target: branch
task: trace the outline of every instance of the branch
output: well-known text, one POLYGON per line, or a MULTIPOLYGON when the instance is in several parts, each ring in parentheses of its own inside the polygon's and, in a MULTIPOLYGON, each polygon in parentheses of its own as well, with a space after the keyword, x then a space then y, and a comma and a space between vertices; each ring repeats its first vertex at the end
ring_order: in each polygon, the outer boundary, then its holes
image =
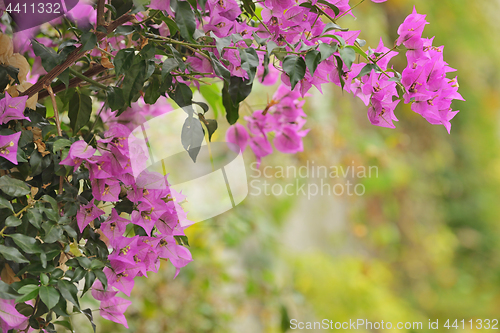
MULTIPOLYGON (((81 52, 82 46, 81 46, 69 54, 65 61, 55 67, 46 75, 36 83, 24 92, 19 95, 22 96, 28 95, 30 97, 34 95, 44 88, 44 86, 48 85, 65 70, 74 64, 85 52, 81 52)), ((125 14, 109 24, 106 28, 106 33, 100 32, 96 32, 97 42, 101 41, 103 39, 110 33, 116 29, 119 26, 134 19, 136 16, 125 14)))
POLYGON ((104 14, 105 6, 105 0, 98 0, 97 3, 97 19, 96 28, 99 26, 105 26, 105 18, 104 14))
MULTIPOLYGON (((107 68, 106 68, 101 65, 96 65, 91 68, 82 74, 87 77, 91 77, 107 70, 107 68)), ((73 77, 75 78, 70 79, 69 83, 68 88, 72 88, 77 86, 83 81, 82 79, 78 77, 73 77)), ((67 89, 64 83, 62 83, 52 87, 54 93, 56 94, 67 89)), ((40 100, 44 98, 49 96, 48 90, 44 90, 39 92, 38 99, 40 100)))

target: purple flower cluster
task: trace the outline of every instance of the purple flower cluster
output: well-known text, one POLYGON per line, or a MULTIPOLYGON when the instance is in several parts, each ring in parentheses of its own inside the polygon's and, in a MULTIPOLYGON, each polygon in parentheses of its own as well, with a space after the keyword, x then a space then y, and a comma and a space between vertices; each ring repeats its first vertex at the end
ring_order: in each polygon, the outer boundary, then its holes
POLYGON ((288 86, 281 84, 272 99, 264 110, 257 110, 250 116, 245 117, 247 124, 247 128, 240 124, 236 124, 230 127, 226 133, 226 141, 237 145, 241 151, 244 151, 248 144, 257 158, 258 163, 260 163, 261 158, 272 153, 273 149, 269 141, 269 135, 271 131, 274 135, 273 143, 276 149, 284 153, 295 153, 303 151, 303 147, 302 138, 307 134, 308 130, 303 130, 302 128, 306 121, 306 115, 302 108, 304 101, 299 101, 300 93, 296 91, 291 91, 288 86))
POLYGON ((76 217, 80 233, 90 225, 94 229, 93 221, 104 215, 105 211, 99 208, 98 202, 110 202, 115 203, 126 198, 131 205, 132 212, 125 217, 114 208, 106 219, 101 223, 98 231, 111 250, 109 257, 110 266, 103 269, 108 281, 108 287, 105 291, 102 285, 97 279, 93 287, 92 295, 102 303, 100 309, 102 317, 128 326, 123 313, 131 302, 115 296, 119 290, 130 297, 136 276, 147 276, 147 272, 158 272, 161 259, 168 259, 177 270, 176 277, 180 268, 188 264, 192 259, 190 252, 183 246, 177 244, 175 236, 184 236, 186 214, 176 200, 181 196, 170 190, 166 177, 157 173, 145 171, 138 177, 134 177, 131 166, 131 150, 134 154, 133 158, 138 158, 138 153, 142 147, 129 147, 135 143, 129 140, 130 130, 122 124, 114 123, 97 142, 97 150, 82 140, 75 142, 71 147, 67 157, 59 164, 78 167, 84 163, 89 172, 92 188, 93 200, 80 207, 76 217), (127 226, 131 223, 141 227, 146 235, 127 235, 127 226), (184 222, 182 227, 180 221, 184 222))
POLYGON ((402 73, 401 83, 405 86, 406 91, 404 98, 405 103, 412 103, 411 107, 413 111, 419 114, 432 124, 443 124, 449 133, 451 128, 450 120, 460 111, 452 111, 451 104, 453 99, 464 100, 462 96, 458 93, 458 82, 456 77, 450 80, 446 77, 446 73, 456 71, 443 60, 443 46, 436 47, 432 45, 433 39, 422 38, 422 33, 426 24, 429 24, 425 19, 426 15, 418 14, 414 8, 413 13, 407 17, 398 30, 399 37, 397 41, 398 45, 403 44, 408 50, 406 54, 408 65, 402 73))

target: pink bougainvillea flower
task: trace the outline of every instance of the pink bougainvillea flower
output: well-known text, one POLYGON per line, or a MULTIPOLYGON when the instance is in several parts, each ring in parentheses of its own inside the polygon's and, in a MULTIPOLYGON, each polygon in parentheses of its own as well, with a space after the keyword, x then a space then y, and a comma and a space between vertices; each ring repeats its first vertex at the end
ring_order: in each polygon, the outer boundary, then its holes
POLYGON ((273 141, 276 149, 284 153, 288 153, 293 154, 298 152, 303 151, 303 147, 302 138, 306 135, 308 131, 297 131, 293 128, 287 125, 281 132, 277 134, 273 141))
MULTIPOLYGON (((243 152, 248 144, 249 136, 244 126, 240 124, 236 123, 227 130, 226 135, 226 141, 230 143, 239 147, 239 151, 243 152)), ((233 146, 230 146, 230 148, 236 151, 237 148, 233 146)))
POLYGON ((399 37, 397 40, 397 45, 403 44, 413 38, 421 38, 425 25, 429 23, 425 19, 427 15, 418 14, 414 6, 412 14, 409 15, 399 27, 397 31, 399 37))
POLYGON ((29 96, 14 97, 10 97, 9 93, 6 93, 4 98, 0 100, 0 124, 4 124, 11 120, 19 120, 21 119, 30 120, 28 117, 24 116, 24 111, 26 106, 26 102, 29 96))
POLYGON ((91 290, 91 293, 93 297, 97 300, 102 301, 108 300, 114 297, 118 292, 118 291, 113 290, 109 287, 105 290, 104 287, 101 282, 97 279, 96 279, 91 290))
POLYGON ((12 163, 16 165, 18 164, 17 159, 17 152, 19 139, 21 135, 21 131, 10 135, 0 136, 0 156, 3 157, 12 163))
POLYGON ((77 167, 85 160, 91 158, 94 154, 96 150, 86 142, 83 139, 78 141, 74 142, 71 146, 67 157, 58 164, 77 167))
POLYGON ((111 321, 121 324, 126 328, 128 328, 128 324, 124 314, 127 309, 132 303, 131 301, 118 297, 114 297, 107 300, 102 301, 99 308, 100 310, 100 315, 104 318, 111 321))
POLYGON ((81 233, 89 223, 98 217, 104 214, 105 212, 95 206, 95 205, 92 199, 87 205, 81 206, 76 216, 78 225, 80 230, 81 233))
POLYGON ((3 332, 8 332, 9 330, 18 328, 24 324, 27 320, 27 318, 16 310, 14 300, 10 300, 0 299, 0 327, 3 332))

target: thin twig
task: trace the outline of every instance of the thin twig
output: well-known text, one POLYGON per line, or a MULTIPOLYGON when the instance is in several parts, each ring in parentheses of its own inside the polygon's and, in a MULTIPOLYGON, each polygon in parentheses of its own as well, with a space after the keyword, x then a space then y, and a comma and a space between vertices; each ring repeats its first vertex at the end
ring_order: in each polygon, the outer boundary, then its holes
MULTIPOLYGON (((47 85, 46 88, 51 98, 51 99, 53 106, 55 119, 57 130, 58 136, 62 136, 61 124, 60 121, 59 114, 55 97, 55 95, 50 85, 47 85)), ((59 189, 58 193, 62 195, 63 187, 64 177, 60 175, 59 182, 59 189)))

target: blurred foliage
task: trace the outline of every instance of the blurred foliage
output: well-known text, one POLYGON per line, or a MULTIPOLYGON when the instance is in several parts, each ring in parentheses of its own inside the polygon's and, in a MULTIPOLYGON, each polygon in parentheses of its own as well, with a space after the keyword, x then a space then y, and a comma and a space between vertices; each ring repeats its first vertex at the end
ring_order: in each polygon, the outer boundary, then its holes
MULTIPOLYGON (((487 0, 421 0, 416 3, 418 12, 427 14, 426 37, 436 36, 434 45, 445 45, 445 60, 458 71, 460 90, 467 102, 458 102, 453 108, 462 110, 452 122, 452 132, 449 136, 442 126, 432 126, 408 107, 401 107, 395 112, 399 120, 396 130, 370 126, 366 116, 366 106, 333 87, 323 95, 316 94, 308 100, 308 127, 312 129, 307 138, 305 152, 294 156, 277 156, 265 159, 263 165, 303 165, 308 161, 315 161, 316 165, 343 165, 378 166, 379 176, 362 180, 367 192, 363 197, 279 197, 250 196, 237 208, 210 221, 197 224, 187 230, 195 261, 182 271, 174 281, 172 271, 163 269, 146 280, 140 280, 132 296, 133 303, 128 312, 130 330, 102 320, 98 326, 102 332, 281 332, 289 317, 309 322, 326 318, 336 321, 361 318, 376 321, 419 321, 451 319, 496 318, 500 304, 500 204, 500 168, 499 139, 500 81, 499 46, 500 28, 496 18, 500 12, 500 3, 487 0)), ((377 46, 380 31, 386 44, 397 38, 397 27, 411 11, 414 3, 408 0, 391 0, 382 4, 365 3, 354 11, 361 20, 345 17, 355 26, 363 23, 367 45, 377 46)), ((268 88, 253 93, 252 105, 265 104, 268 88)), ((403 68, 404 64, 394 63, 395 67, 403 68)))

